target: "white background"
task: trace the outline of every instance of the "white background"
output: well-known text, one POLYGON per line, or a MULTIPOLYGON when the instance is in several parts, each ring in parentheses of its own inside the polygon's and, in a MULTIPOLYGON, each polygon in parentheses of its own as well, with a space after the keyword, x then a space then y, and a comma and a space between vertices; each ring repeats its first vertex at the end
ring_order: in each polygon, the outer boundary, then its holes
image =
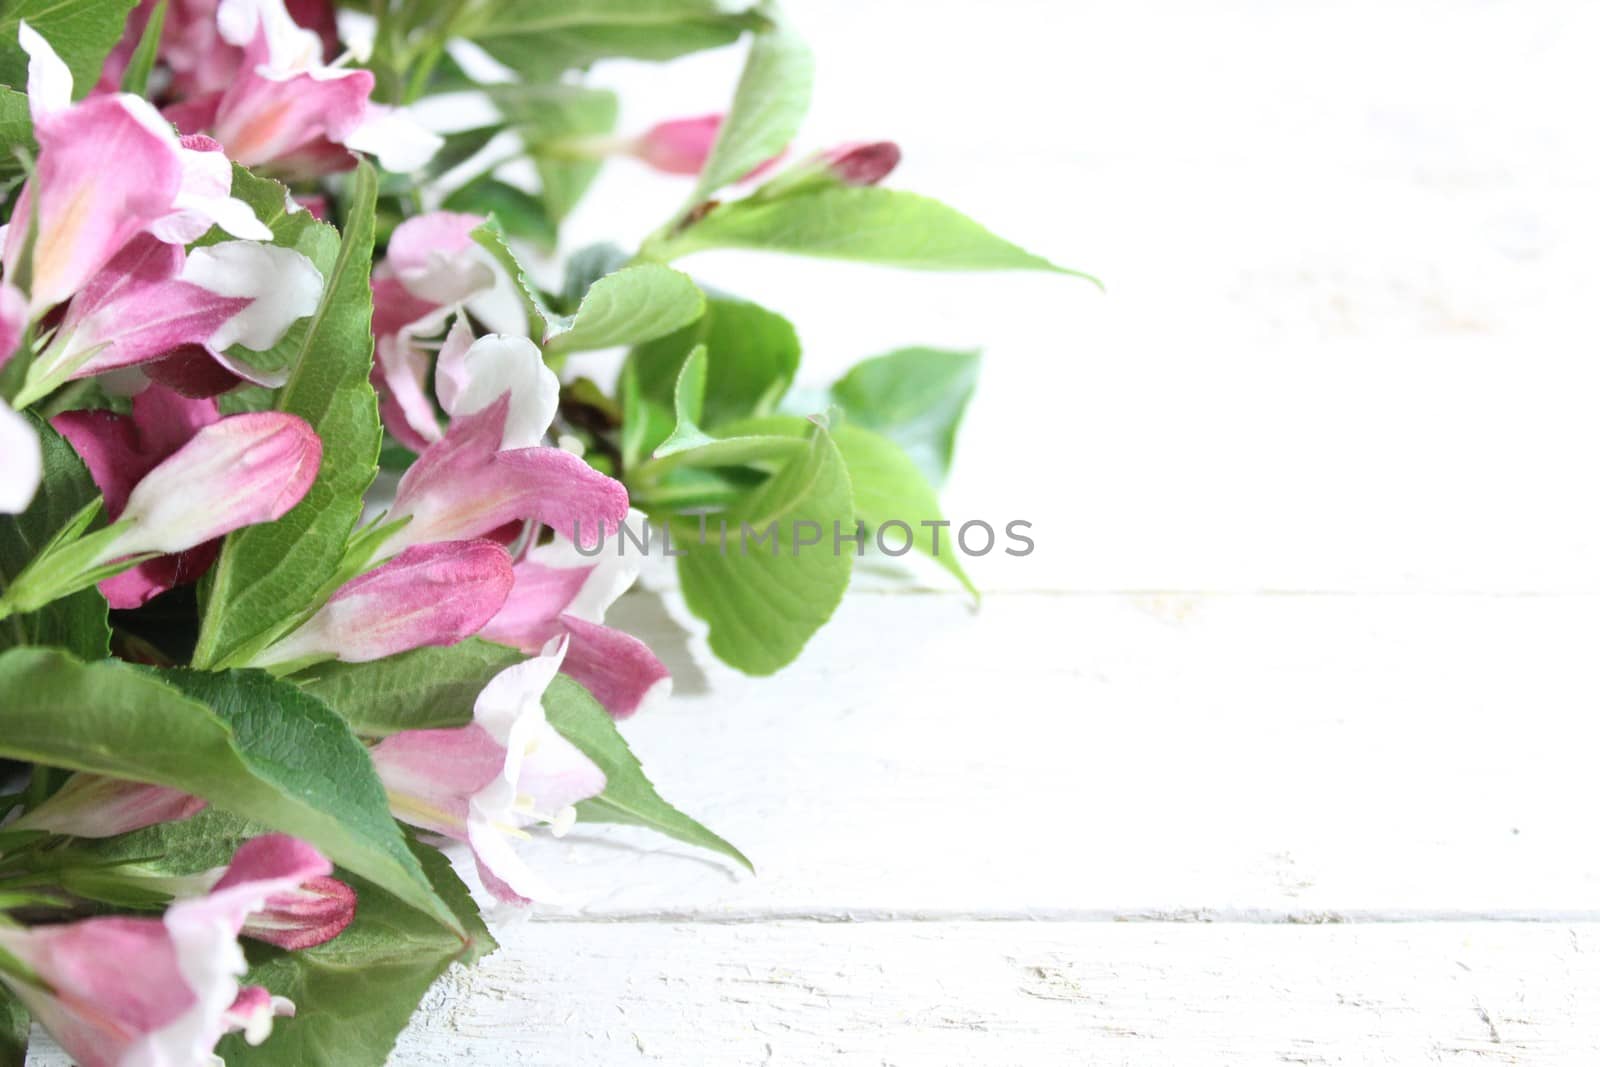
MULTIPOLYGON (((1595 1063, 1600 1051, 1600 871, 1594 835, 1600 520, 1596 293, 1600 275, 1600 6, 1577 2, 1250 3, 816 0, 791 6, 819 56, 816 100, 799 147, 892 137, 906 152, 892 184, 941 197, 1035 251, 1103 278, 1108 291, 1049 275, 936 276, 743 254, 694 256, 687 270, 790 315, 806 344, 805 380, 823 385, 857 358, 912 343, 985 348, 984 374, 946 501, 952 518, 1032 519, 1039 552, 972 562, 987 597, 977 614, 937 579, 864 583, 796 665, 773 679, 747 680, 712 661, 667 581, 622 603, 613 619, 648 634, 676 672, 679 696, 625 729, 663 793, 745 848, 759 877, 642 833, 584 827, 542 852, 549 874, 585 891, 579 911, 497 917, 505 948, 474 971, 449 976, 397 1051, 396 1063, 941 1064, 1595 1063)), ((724 106, 741 60, 731 51, 660 67, 607 66, 598 79, 623 90, 625 129, 724 106)), ((569 242, 635 241, 675 208, 686 187, 622 161, 608 169, 573 223, 569 242)))

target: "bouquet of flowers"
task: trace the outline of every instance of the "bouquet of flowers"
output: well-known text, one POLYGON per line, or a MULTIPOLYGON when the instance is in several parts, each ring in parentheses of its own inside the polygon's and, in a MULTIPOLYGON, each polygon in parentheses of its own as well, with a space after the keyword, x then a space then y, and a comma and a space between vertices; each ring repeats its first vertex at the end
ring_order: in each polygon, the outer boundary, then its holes
POLYGON ((889 529, 966 581, 954 556, 939 551, 938 487, 976 374, 975 355, 916 347, 863 361, 822 395, 793 391, 801 354, 794 327, 765 306, 701 287, 670 263, 703 249, 746 248, 931 269, 1058 269, 938 202, 881 186, 900 158, 892 142, 846 144, 788 158, 811 88, 809 53, 771 6, 693 0, 383 0, 339 12, 328 0, 6 0, 0 7, 0 404, 0 1064, 22 1063, 35 1020, 83 1065, 380 1064, 435 978, 494 949, 475 900, 550 905, 559 894, 534 861, 540 835, 562 835, 579 819, 638 824, 745 863, 739 851, 657 794, 615 724, 668 696, 669 672, 641 639, 605 624, 606 610, 634 580, 652 531, 663 541, 714 653, 742 671, 771 674, 792 660, 839 604, 856 558, 889 529), (748 58, 728 112, 619 135, 615 96, 583 81, 591 64, 609 57, 662 60, 747 38, 748 58), (684 206, 634 247, 589 246, 556 262, 560 225, 604 165, 619 156, 683 179, 684 206), (420 121, 419 100, 468 93, 492 118, 441 137, 420 121), (575 355, 626 348, 614 388, 571 373, 575 355))

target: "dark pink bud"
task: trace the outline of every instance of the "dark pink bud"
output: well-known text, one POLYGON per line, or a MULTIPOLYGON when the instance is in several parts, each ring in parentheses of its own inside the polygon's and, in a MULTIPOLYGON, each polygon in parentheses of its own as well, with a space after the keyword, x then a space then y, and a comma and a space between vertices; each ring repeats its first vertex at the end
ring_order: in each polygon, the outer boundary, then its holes
POLYGON ((836 146, 823 153, 823 161, 837 179, 846 185, 863 186, 877 184, 890 174, 901 161, 901 152, 897 144, 891 141, 851 142, 836 146))
POLYGON ((333 939, 353 921, 357 900, 356 893, 350 886, 336 879, 324 876, 309 879, 298 888, 270 895, 262 909, 249 915, 241 931, 242 935, 292 951, 314 947, 333 939))

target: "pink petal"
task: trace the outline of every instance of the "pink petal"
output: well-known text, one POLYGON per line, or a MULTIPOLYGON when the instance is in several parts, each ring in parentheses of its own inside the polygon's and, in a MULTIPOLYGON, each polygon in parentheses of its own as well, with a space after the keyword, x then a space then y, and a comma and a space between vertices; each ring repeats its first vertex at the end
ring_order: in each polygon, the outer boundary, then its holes
POLYGON ((465 839, 469 799, 502 773, 507 759, 506 749, 480 726, 474 724, 459 728, 406 731, 389 736, 371 750, 374 765, 389 794, 395 815, 410 824, 458 839, 465 839))
POLYGON ((347 662, 366 662, 420 647, 453 645, 477 633, 502 606, 513 582, 510 560, 503 548, 489 541, 475 540, 426 544, 409 548, 387 563, 343 585, 311 620, 255 660, 255 666, 270 666, 323 655, 347 662))
POLYGON ((614 533, 628 513, 629 500, 623 484, 591 468, 582 458, 558 448, 536 447, 500 453, 499 462, 514 471, 517 482, 528 497, 527 516, 582 544, 593 544, 604 533, 609 536, 614 533))
POLYGON ((484 260, 470 233, 486 221, 482 216, 440 211, 412 217, 396 227, 388 248, 387 261, 410 292, 419 299, 438 305, 458 303, 494 285, 494 273, 484 260))
POLYGON ((330 877, 314 877, 296 889, 273 895, 262 909, 248 918, 241 932, 243 936, 266 942, 287 950, 299 950, 326 943, 342 932, 353 921, 357 900, 355 891, 345 883, 330 877))
POLYGON ((164 787, 81 773, 73 776, 43 804, 29 812, 13 825, 22 829, 31 829, 84 838, 107 838, 164 822, 177 822, 191 817, 207 806, 203 799, 164 787))
POLYGON ((670 673, 644 642, 625 632, 566 615, 559 620, 570 637, 569 649, 561 670, 585 687, 614 718, 626 718, 647 707, 666 699, 671 689, 670 673))
POLYGON ((376 80, 370 70, 342 70, 332 74, 304 72, 284 77, 268 77, 256 66, 261 45, 253 44, 247 52, 247 65, 221 97, 211 132, 235 161, 252 168, 286 159, 309 151, 319 159, 325 150, 317 146, 339 142, 360 123, 376 80))
POLYGON ((718 135, 723 119, 721 113, 666 121, 654 126, 635 142, 634 155, 656 170, 671 174, 696 175, 702 170, 718 135))
MULTIPOLYGON (((176 137, 147 104, 126 95, 93 97, 38 124, 35 131, 40 147, 36 172, 20 196, 12 218, 26 221, 37 203, 39 230, 34 252, 30 307, 35 314, 69 297, 105 266, 133 235, 170 212, 183 176, 176 137)), ((17 270, 29 226, 13 224, 8 230, 3 263, 8 276, 17 270)))

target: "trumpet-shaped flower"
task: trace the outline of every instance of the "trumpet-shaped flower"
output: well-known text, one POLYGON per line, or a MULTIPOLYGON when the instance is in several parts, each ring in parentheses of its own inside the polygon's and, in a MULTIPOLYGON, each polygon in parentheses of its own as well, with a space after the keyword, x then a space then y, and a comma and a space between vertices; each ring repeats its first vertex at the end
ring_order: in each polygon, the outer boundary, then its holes
POLYGON ((225 242, 184 253, 182 248, 144 234, 135 238, 73 299, 49 346, 37 358, 33 378, 48 383, 91 376, 157 360, 188 349, 201 349, 231 375, 271 386, 282 385, 281 377, 260 374, 227 352, 235 344, 259 352, 273 347, 296 320, 313 314, 320 300, 324 279, 308 258, 291 249, 245 241, 225 242))
POLYGON ((168 116, 187 132, 210 131, 233 159, 247 166, 270 169, 286 177, 308 177, 353 167, 355 150, 375 155, 386 169, 403 173, 422 167, 437 149, 441 140, 397 111, 370 102, 375 79, 370 71, 325 64, 323 36, 295 22, 282 0, 222 0, 216 7, 216 28, 221 40, 241 52, 237 70, 219 90, 190 98, 168 110, 168 116))
POLYGON ((226 1032, 243 1030, 247 1041, 257 1045, 270 1034, 273 1015, 292 1014, 294 1005, 256 986, 241 990, 238 981, 247 966, 236 939, 247 918, 276 895, 296 890, 310 879, 329 875, 332 866, 312 847, 280 835, 266 835, 241 845, 223 881, 207 896, 173 903, 163 918, 97 918, 25 929, 0 926, 0 947, 33 972, 38 983, 16 975, 2 976, 12 993, 82 1067, 172 1067, 216 1063, 212 1049, 226 1032))
POLYGON ((321 442, 307 423, 296 416, 272 411, 235 415, 199 429, 188 442, 146 474, 131 490, 117 523, 118 532, 99 556, 100 563, 140 553, 178 553, 248 525, 276 520, 297 504, 313 484, 321 461, 321 442))
POLYGON ((401 732, 384 739, 372 751, 373 762, 386 787, 395 816, 417 827, 470 843, 483 883, 497 898, 510 902, 555 901, 558 897, 519 857, 513 842, 527 836, 524 826, 547 823, 556 835, 563 835, 576 819, 575 804, 604 791, 605 774, 547 722, 540 699, 563 660, 564 644, 559 641, 535 657, 499 673, 482 691, 475 702, 473 722, 465 727, 401 732))
MULTIPOLYGON (((559 533, 548 543, 529 548, 514 568, 515 582, 503 608, 482 631, 481 637, 533 653, 555 638, 566 637, 569 646, 561 670, 582 684, 614 717, 624 718, 666 698, 671 688, 670 673, 645 643, 624 632, 603 625, 605 612, 639 575, 641 557, 620 551, 585 555, 559 533)), ((644 515, 636 511, 629 514, 630 524, 644 523, 644 515)))
POLYGON ((263 228, 246 205, 218 193, 216 164, 197 150, 187 154, 170 125, 143 99, 129 94, 99 95, 73 105, 71 73, 43 38, 24 22, 18 27, 19 41, 30 56, 28 94, 39 152, 35 171, 19 195, 4 242, 3 261, 7 277, 16 278, 31 234, 33 240, 28 305, 33 318, 75 293, 103 268, 135 234, 148 229, 169 240, 203 223, 219 223, 240 237, 261 238, 263 228))
POLYGON ((628 503, 624 486, 593 469, 579 457, 555 447, 533 447, 501 450, 512 399, 505 393, 482 410, 454 420, 443 439, 428 447, 400 480, 391 517, 410 520, 385 543, 383 551, 391 553, 410 545, 483 537, 519 520, 533 519, 558 530, 576 530, 585 543, 591 543, 602 530, 613 533, 626 514, 628 503))
POLYGON ((12 824, 17 829, 41 830, 63 835, 87 838, 111 837, 161 823, 180 821, 192 817, 207 805, 204 800, 171 788, 78 772, 43 803, 12 824))
POLYGON ((387 563, 344 584, 310 620, 254 660, 257 667, 321 659, 364 662, 425 646, 452 646, 478 632, 503 605, 513 581, 510 559, 502 546, 482 539, 421 545, 408 548, 387 563))
MULTIPOLYGON (((214 400, 190 400, 160 386, 151 386, 133 398, 131 416, 104 411, 79 410, 56 415, 50 423, 79 453, 103 496, 108 516, 114 521, 121 516, 135 484, 186 443, 201 429, 220 419, 214 400)), ((214 562, 220 544, 213 540, 179 554, 156 557, 98 584, 113 608, 136 608, 162 592, 197 580, 214 562)))
MULTIPOLYGON (((664 173, 682 175, 697 175, 703 169, 718 138, 724 119, 721 113, 662 121, 625 145, 629 153, 652 168, 664 173)), ((749 180, 769 171, 783 157, 781 152, 752 170, 740 180, 749 180)))

